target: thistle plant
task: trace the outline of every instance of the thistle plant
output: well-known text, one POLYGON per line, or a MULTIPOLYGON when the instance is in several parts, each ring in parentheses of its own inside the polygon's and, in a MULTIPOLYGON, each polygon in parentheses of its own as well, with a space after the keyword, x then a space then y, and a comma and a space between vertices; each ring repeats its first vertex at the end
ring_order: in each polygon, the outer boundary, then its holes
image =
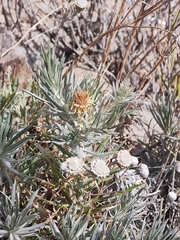
POLYGON ((29 213, 32 207, 33 202, 37 195, 38 191, 38 190, 34 192, 32 196, 29 200, 26 206, 22 209, 21 206, 21 200, 19 191, 17 191, 16 186, 16 181, 15 181, 12 187, 11 193, 11 197, 6 194, 5 187, 1 193, 0 204, 0 236, 1 238, 5 238, 13 240, 18 240, 23 239, 26 237, 33 236, 37 236, 37 234, 36 234, 40 229, 41 228, 45 226, 45 223, 34 224, 35 219, 37 215, 36 213, 30 214, 29 216, 29 213))
POLYGON ((60 62, 55 58, 55 50, 49 47, 46 51, 42 50, 42 58, 39 63, 36 78, 44 97, 42 98, 29 92, 33 96, 42 101, 45 105, 43 112, 48 119, 49 124, 47 127, 47 137, 51 139, 51 141, 58 145, 65 146, 72 150, 73 154, 78 154, 80 148, 86 149, 90 146, 98 144, 104 140, 108 136, 115 134, 115 130, 118 125, 118 120, 124 116, 131 114, 132 110, 127 110, 127 106, 135 99, 135 93, 133 93, 133 88, 126 84, 121 86, 120 89, 116 84, 112 87, 109 86, 109 90, 107 92, 107 84, 98 82, 97 80, 91 78, 89 75, 85 76, 83 80, 75 80, 73 73, 62 75, 64 63, 65 60, 63 55, 60 62))

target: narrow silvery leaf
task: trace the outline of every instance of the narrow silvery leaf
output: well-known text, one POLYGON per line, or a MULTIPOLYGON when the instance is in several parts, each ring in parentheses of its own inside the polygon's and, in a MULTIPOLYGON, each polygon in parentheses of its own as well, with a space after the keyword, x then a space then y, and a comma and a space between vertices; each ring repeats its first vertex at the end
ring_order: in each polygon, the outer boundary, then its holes
POLYGON ((27 205, 26 206, 22 211, 22 218, 26 216, 28 213, 32 205, 34 200, 36 197, 39 190, 36 190, 31 197, 27 205))

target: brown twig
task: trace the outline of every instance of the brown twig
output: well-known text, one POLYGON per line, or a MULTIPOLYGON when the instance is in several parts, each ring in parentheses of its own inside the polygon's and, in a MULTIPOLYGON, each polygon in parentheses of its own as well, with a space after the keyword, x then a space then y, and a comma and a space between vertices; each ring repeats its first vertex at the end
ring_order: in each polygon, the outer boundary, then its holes
POLYGON ((142 4, 141 8, 138 14, 138 18, 136 19, 140 19, 139 20, 135 22, 133 30, 131 35, 130 40, 126 49, 126 51, 122 61, 121 60, 121 65, 117 76, 117 80, 120 81, 121 79, 122 74, 124 67, 126 63, 127 57, 129 56, 129 52, 131 48, 135 34, 136 34, 137 28, 139 21, 143 19, 144 17, 143 15, 146 13, 150 14, 151 12, 156 10, 163 5, 162 1, 154 5, 150 8, 146 10, 144 10, 144 9, 146 5, 147 4, 143 3, 142 4))
MULTIPOLYGON (((133 41, 134 37, 136 33, 138 24, 141 19, 140 17, 139 21, 135 22, 133 30, 131 35, 130 40, 126 49, 125 55, 124 56, 121 62, 121 65, 119 71, 117 75, 117 80, 120 81, 122 74, 122 72, 124 68, 126 61, 127 58, 129 54, 129 52, 131 48, 133 41)), ((138 18, 139 17, 143 14, 145 6, 145 4, 142 4, 142 6, 138 14, 138 18)))
MULTIPOLYGON (((116 33, 116 31, 114 31, 110 33, 109 40, 107 43, 107 44, 105 48, 105 52, 102 58, 102 60, 101 65, 96 78, 100 80, 102 73, 103 70, 105 66, 107 59, 108 54, 110 50, 111 43, 116 33)), ((114 27, 116 27, 119 21, 119 19, 124 8, 124 6, 126 2, 126 1, 127 0, 123 1, 120 8, 114 24, 114 27)))
POLYGON ((130 24, 120 24, 115 27, 113 27, 100 35, 86 47, 83 51, 75 60, 73 65, 69 67, 65 73, 64 72, 63 78, 65 77, 67 73, 71 71, 72 67, 76 65, 77 63, 87 51, 101 39, 109 34, 122 28, 128 27, 133 28, 149 28, 158 29, 162 31, 164 31, 168 33, 171 33, 171 31, 165 29, 159 28, 161 27, 144 26, 134 26, 134 24, 148 15, 159 8, 161 6, 165 3, 161 1, 155 5, 144 11, 142 15, 138 17, 130 24))
MULTIPOLYGON (((131 71, 130 71, 127 73, 125 78, 123 79, 124 81, 129 78, 129 77, 139 66, 150 53, 152 50, 153 52, 153 49, 157 47, 159 43, 163 41, 164 39, 168 37, 169 33, 171 33, 177 28, 180 26, 180 22, 171 32, 167 30, 166 29, 167 34, 162 37, 162 38, 158 40, 156 44, 148 50, 138 63, 133 67, 132 67, 131 71)), ((138 28, 143 28, 142 26, 138 28)))
MULTIPOLYGON (((85 48, 81 54, 76 58, 73 65, 69 67, 65 73, 63 74, 62 78, 64 78, 67 74, 67 73, 71 71, 72 67, 76 65, 77 63, 90 48, 97 43, 100 39, 114 31, 118 30, 125 27, 134 28, 135 26, 133 25, 134 23, 134 21, 131 25, 125 24, 121 24, 117 26, 114 29, 114 27, 110 29, 104 33, 99 36, 85 48)), ((148 29, 146 28, 158 29, 162 31, 164 31, 171 34, 171 31, 169 31, 165 29, 160 28, 160 27, 144 26, 137 26, 135 27, 138 28, 144 28, 148 29)))
MULTIPOLYGON (((164 57, 162 54, 159 59, 155 65, 148 74, 144 77, 144 81, 142 83, 139 88, 141 91, 141 93, 145 91, 149 85, 149 84, 151 80, 151 78, 145 86, 143 86, 146 79, 154 72, 159 65, 164 59, 164 57), (143 87, 143 90, 142 88, 143 87)), ((174 44, 174 42, 170 45, 169 49, 171 49, 171 48, 174 44)))

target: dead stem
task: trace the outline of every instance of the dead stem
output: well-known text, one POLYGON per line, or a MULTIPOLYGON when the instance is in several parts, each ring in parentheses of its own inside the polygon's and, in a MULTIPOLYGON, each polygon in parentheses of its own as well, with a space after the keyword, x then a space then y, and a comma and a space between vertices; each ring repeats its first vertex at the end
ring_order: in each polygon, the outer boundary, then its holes
POLYGON ((148 9, 147 10, 143 10, 143 14, 141 11, 141 15, 130 24, 120 24, 114 27, 113 27, 100 35, 86 47, 80 55, 74 60, 74 64, 68 68, 66 72, 63 74, 62 78, 64 78, 67 74, 67 73, 71 71, 72 67, 76 65, 79 60, 80 62, 80 60, 87 51, 101 39, 109 34, 110 34, 118 30, 126 27, 127 29, 128 27, 137 29, 138 28, 147 28, 160 29, 160 30, 171 34, 171 31, 165 29, 159 28, 161 27, 143 26, 137 26, 136 22, 137 23, 144 18, 159 8, 165 3, 161 1, 159 2, 148 9))
MULTIPOLYGON (((102 59, 101 65, 96 78, 100 80, 98 81, 100 81, 103 69, 104 69, 107 59, 108 54, 109 54, 111 43, 113 40, 117 31, 114 31, 110 33, 109 40, 107 43, 106 47, 105 48, 105 52, 102 59)), ((121 15, 122 11, 123 12, 126 1, 127 0, 123 1, 120 8, 114 24, 114 27, 116 27, 119 21, 119 19, 121 15)))

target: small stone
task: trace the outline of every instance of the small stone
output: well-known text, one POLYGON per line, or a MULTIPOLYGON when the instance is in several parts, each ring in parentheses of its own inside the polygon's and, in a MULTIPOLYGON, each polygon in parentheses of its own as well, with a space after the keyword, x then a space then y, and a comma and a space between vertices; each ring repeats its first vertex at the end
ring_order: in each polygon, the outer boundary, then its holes
POLYGON ((101 159, 96 159, 92 161, 91 164, 91 170, 96 176, 101 177, 105 177, 109 175, 110 174, 110 170, 107 165, 105 161, 101 159))
POLYGON ((172 191, 168 193, 167 197, 170 202, 172 202, 176 200, 177 198, 177 196, 175 192, 172 191))

